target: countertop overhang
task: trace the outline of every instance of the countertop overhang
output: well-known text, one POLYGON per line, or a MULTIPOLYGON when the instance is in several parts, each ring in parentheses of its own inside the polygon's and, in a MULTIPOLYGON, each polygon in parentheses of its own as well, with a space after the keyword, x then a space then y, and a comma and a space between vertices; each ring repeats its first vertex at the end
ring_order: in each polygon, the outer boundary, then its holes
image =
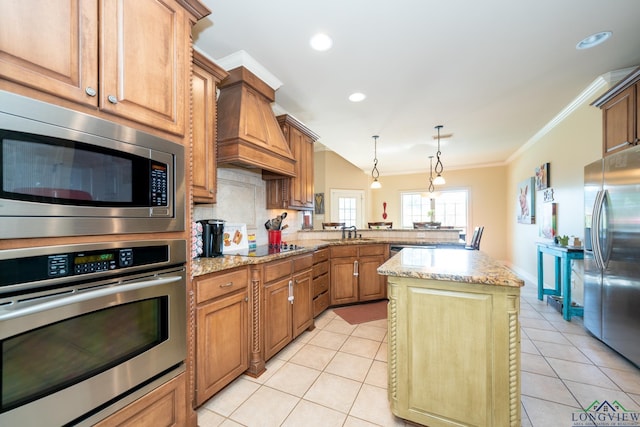
POLYGON ((382 265, 377 270, 379 274, 390 276, 458 282, 513 287, 523 287, 525 282, 503 265, 485 254, 476 250, 413 248, 405 248, 382 265))

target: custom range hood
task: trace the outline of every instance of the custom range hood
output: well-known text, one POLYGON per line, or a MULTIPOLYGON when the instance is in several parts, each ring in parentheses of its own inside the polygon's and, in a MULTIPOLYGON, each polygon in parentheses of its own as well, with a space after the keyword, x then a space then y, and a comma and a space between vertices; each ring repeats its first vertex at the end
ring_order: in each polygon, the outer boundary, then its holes
POLYGON ((218 103, 218 164, 228 164, 248 168, 265 170, 283 176, 296 177, 294 167, 296 162, 271 107, 271 103, 275 101, 275 90, 245 66, 238 66, 232 69, 227 69, 229 76, 221 82, 218 103))

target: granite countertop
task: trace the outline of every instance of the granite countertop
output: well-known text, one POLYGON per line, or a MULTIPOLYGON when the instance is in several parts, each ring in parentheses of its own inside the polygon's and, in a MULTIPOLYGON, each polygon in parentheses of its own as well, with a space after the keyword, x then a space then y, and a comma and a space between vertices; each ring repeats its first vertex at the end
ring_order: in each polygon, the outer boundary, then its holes
MULTIPOLYGON (((361 238, 343 239, 339 238, 331 239, 319 239, 287 240, 287 244, 294 244, 302 248, 259 257, 232 255, 224 255, 223 257, 211 258, 197 258, 192 260, 192 277, 225 270, 246 265, 252 265, 269 262, 275 260, 311 252, 324 247, 347 245, 382 244, 399 244, 416 245, 435 244, 432 242, 425 242, 424 239, 388 238, 374 237, 376 238, 361 238)), ((445 242, 441 245, 464 246, 464 243, 445 242)))
POLYGON ((501 264, 480 251, 472 250, 446 249, 406 248, 378 268, 378 273, 384 275, 402 277, 482 284, 513 287, 523 287, 525 282, 501 264))

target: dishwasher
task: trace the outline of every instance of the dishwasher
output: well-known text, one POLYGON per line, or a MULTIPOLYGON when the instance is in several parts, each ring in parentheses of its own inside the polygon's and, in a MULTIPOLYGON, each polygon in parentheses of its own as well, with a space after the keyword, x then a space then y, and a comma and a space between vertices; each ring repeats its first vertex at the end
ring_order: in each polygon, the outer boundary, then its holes
POLYGON ((407 248, 415 248, 430 249, 434 249, 438 246, 435 244, 413 245, 403 244, 391 244, 390 247, 390 254, 389 252, 390 257, 392 257, 400 252, 402 249, 407 248))

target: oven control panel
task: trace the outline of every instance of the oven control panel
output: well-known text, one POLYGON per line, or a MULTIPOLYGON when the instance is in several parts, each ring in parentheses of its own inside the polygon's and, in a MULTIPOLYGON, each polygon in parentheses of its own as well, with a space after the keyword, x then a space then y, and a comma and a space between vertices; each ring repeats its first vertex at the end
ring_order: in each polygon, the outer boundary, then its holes
MULTIPOLYGON (((101 272, 140 265, 134 261, 134 248, 126 248, 124 249, 112 249, 99 251, 79 252, 69 254, 53 255, 48 257, 49 277, 57 277, 69 275, 70 271, 73 275, 77 275, 101 272)), ((136 253, 140 251, 146 253, 150 248, 135 248, 136 253)), ((167 260, 160 258, 155 258, 153 262, 161 262, 167 260)))
POLYGON ((44 251, 40 249, 33 250, 31 255, 28 250, 14 251, 23 256, 4 258, 0 257, 0 295, 13 289, 35 286, 46 286, 50 283, 58 283, 59 279, 72 280, 76 278, 87 276, 87 280, 93 273, 102 275, 126 273, 172 263, 172 254, 182 254, 181 249, 186 246, 183 240, 176 244, 172 240, 170 244, 159 244, 122 246, 118 247, 101 247, 97 245, 77 245, 70 251, 60 251, 66 247, 53 247, 49 250, 44 251))

